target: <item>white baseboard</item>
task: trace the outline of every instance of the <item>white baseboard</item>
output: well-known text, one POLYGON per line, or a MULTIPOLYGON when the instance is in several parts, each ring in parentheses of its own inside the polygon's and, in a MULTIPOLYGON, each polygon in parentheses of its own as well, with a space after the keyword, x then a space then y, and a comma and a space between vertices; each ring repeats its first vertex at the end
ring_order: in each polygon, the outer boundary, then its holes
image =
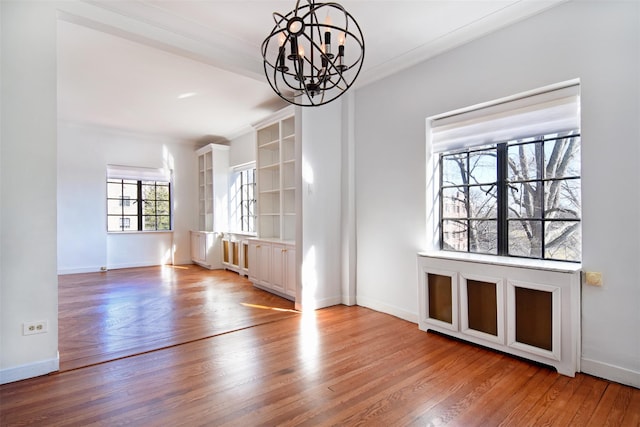
POLYGON ((345 295, 343 295, 341 301, 341 303, 347 306, 352 306, 357 304, 357 300, 355 296, 345 295))
MULTIPOLYGON (((71 268, 66 268, 58 269, 57 274, 62 275, 99 272, 104 271, 100 269, 104 266, 89 266, 91 267, 71 268)), ((124 264, 109 266, 108 269, 120 269, 140 267, 145 267, 156 266, 160 264, 153 263, 140 263, 124 264)), ((181 260, 173 265, 183 265, 192 264, 194 263, 190 260, 181 260)), ((164 265, 172 265, 168 263, 164 265)))
POLYGON ((394 306, 389 305, 366 297, 357 296, 357 305, 365 307, 394 316, 412 323, 418 323, 419 317, 417 313, 412 313, 394 306))
POLYGON ((333 306, 337 305, 342 304, 342 299, 338 296, 334 296, 336 297, 331 297, 315 301, 315 309, 319 309, 333 306))
POLYGON ((0 384, 4 384, 39 376, 45 375, 59 370, 59 355, 55 358, 36 362, 0 370, 0 384))
POLYGON ((58 269, 57 274, 60 275, 76 274, 85 273, 100 272, 102 266, 90 266, 92 267, 72 268, 68 268, 58 269))
POLYGON ((638 388, 640 388, 640 372, 634 371, 624 368, 593 360, 584 358, 581 358, 581 364, 580 368, 581 372, 598 377, 623 384, 638 388))

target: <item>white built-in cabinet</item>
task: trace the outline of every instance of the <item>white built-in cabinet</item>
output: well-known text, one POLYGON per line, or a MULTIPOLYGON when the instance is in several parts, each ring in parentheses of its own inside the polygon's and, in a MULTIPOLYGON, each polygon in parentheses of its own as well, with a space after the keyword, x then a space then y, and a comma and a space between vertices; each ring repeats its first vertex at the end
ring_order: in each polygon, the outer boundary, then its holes
POLYGON ((198 178, 198 230, 191 231, 191 261, 210 269, 222 268, 221 241, 222 232, 226 231, 228 227, 228 208, 227 203, 229 159, 229 146, 216 144, 209 144, 196 151, 198 178))
POLYGON ((295 117, 293 108, 287 108, 272 118, 265 124, 258 125, 257 131, 257 157, 256 161, 258 206, 257 221, 257 230, 259 237, 291 241, 295 240, 296 214, 296 166, 296 150, 295 117))
POLYGON ((419 328, 424 331, 432 330, 511 354, 555 367, 559 373, 573 377, 580 368, 580 265, 552 261, 524 260, 477 255, 436 252, 418 254, 419 292, 419 328))
POLYGON ((296 290, 296 258, 295 245, 291 243, 284 243, 276 240, 266 239, 249 239, 248 243, 249 269, 249 280, 253 282, 255 286, 279 295, 289 299, 295 300, 296 290))
POLYGON ((257 238, 248 240, 248 278, 256 286, 285 297, 295 300, 297 283, 296 268, 296 249, 295 245, 296 231, 296 153, 298 144, 297 140, 295 111, 293 107, 288 107, 256 125, 256 140, 257 238))

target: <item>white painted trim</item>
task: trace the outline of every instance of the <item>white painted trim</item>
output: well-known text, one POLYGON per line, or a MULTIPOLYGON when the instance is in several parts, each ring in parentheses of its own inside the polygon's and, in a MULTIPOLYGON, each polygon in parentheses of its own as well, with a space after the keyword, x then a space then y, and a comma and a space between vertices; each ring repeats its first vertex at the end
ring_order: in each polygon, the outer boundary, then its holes
POLYGON ((82 273, 86 273, 101 272, 101 266, 93 266, 89 267, 69 268, 58 269, 57 274, 60 275, 78 274, 82 273))
MULTIPOLYGON (((329 307, 342 304, 342 297, 340 296, 332 296, 334 297, 330 297, 319 300, 315 300, 314 303, 314 309, 320 309, 329 307)), ((309 309, 311 307, 305 307, 305 309, 309 309)))
POLYGON ((562 288, 558 286, 529 282, 521 280, 507 280, 507 346, 527 352, 559 361, 562 361, 562 288), (551 351, 543 349, 517 341, 516 336, 516 288, 521 288, 546 292, 551 294, 552 330, 552 347, 551 351))
MULTIPOLYGON (((252 123, 253 128, 258 129, 268 126, 281 120, 283 120, 291 116, 296 116, 296 122, 299 115, 295 115, 295 106, 289 105, 284 108, 278 111, 264 119, 254 123, 252 123)), ((298 134, 296 127, 296 135, 298 134)))
POLYGON ((22 365, 0 370, 0 384, 4 384, 44 375, 54 372, 59 371, 59 352, 57 357, 53 359, 44 360, 28 364, 22 365))
MULTIPOLYGON (((93 266, 89 267, 67 268, 62 269, 58 269, 57 274, 60 275, 65 275, 86 273, 103 272, 107 270, 101 270, 101 266, 93 266)), ((139 267, 161 266, 170 265, 185 265, 196 264, 191 259, 187 258, 188 259, 178 260, 174 263, 158 264, 154 264, 150 265, 145 263, 141 263, 140 265, 122 265, 112 266, 108 268, 108 270, 139 267)))
POLYGON ((361 296, 357 296, 357 305, 394 316, 412 323, 418 324, 418 320, 419 318, 418 313, 413 313, 402 309, 376 300, 361 296))
POLYGON ((425 266, 418 262, 419 284, 418 296, 419 298, 418 304, 419 310, 419 326, 421 330, 427 331, 430 325, 450 330, 455 332, 459 330, 459 276, 456 271, 437 269, 425 266), (451 297, 452 301, 451 314, 451 323, 430 317, 429 308, 429 282, 428 278, 429 274, 451 277, 451 297))
POLYGON ((640 388, 640 372, 601 362, 585 358, 581 358, 581 372, 598 377, 630 386, 640 388))
POLYGON ((341 299, 341 304, 348 306, 352 306, 357 305, 357 301, 356 297, 349 295, 343 295, 341 299))
POLYGON ((488 341, 492 341, 505 346, 505 317, 505 299, 504 280, 500 278, 481 275, 472 274, 464 272, 459 272, 459 293, 460 307, 469 307, 467 281, 470 280, 494 284, 495 285, 496 305, 497 334, 496 336, 470 328, 469 322, 468 309, 459 309, 460 323, 460 331, 465 334, 471 335, 488 341))
POLYGON ((124 269, 129 268, 148 267, 161 266, 168 265, 172 265, 172 263, 159 264, 157 263, 142 262, 138 263, 133 263, 129 264, 129 263, 124 264, 108 265, 108 270, 124 269))

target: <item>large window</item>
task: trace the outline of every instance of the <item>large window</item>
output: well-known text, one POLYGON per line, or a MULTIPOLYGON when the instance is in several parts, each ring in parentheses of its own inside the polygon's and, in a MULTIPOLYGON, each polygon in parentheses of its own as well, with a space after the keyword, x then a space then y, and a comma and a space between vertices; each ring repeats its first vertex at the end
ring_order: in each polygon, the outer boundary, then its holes
POLYGON ((166 231, 171 230, 172 219, 171 214, 171 187, 169 179, 162 170, 142 168, 127 168, 109 165, 107 183, 107 231, 111 232, 122 231, 166 231))
POLYGON ((440 153, 440 216, 441 248, 446 250, 572 261, 579 261, 581 257, 580 137, 576 130, 559 134, 532 137, 469 149, 440 153))
POLYGON ((581 260, 581 194, 579 82, 573 80, 472 107, 454 111, 430 118, 430 143, 434 161, 433 174, 428 181, 436 184, 431 189, 437 207, 431 216, 438 235, 441 250, 577 262, 581 260))
POLYGON ((231 175, 230 192, 230 199, 231 226, 233 231, 247 233, 255 233, 255 207, 256 203, 255 192, 256 183, 255 176, 255 166, 253 165, 234 170, 231 175))

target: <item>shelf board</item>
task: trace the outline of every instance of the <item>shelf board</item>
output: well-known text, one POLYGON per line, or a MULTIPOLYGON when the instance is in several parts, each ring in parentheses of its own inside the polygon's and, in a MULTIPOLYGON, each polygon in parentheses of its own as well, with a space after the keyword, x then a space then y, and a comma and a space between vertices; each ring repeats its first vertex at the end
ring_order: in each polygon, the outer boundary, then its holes
POLYGON ((291 186, 292 187, 285 187, 284 186, 283 191, 295 191, 295 187, 291 186))
POLYGON ((279 165, 278 163, 274 163, 272 164, 261 166, 257 169, 261 170, 274 170, 279 169, 279 165))
POLYGON ((275 212, 277 213, 260 213, 259 216, 271 216, 269 217, 274 216, 279 216, 282 214, 275 212))
POLYGON ((286 159, 288 160, 283 160, 283 164, 293 164, 295 163, 295 159, 286 159))
POLYGON ((272 189, 268 190, 263 190, 259 191, 259 194, 275 194, 279 192, 279 190, 277 189, 272 189))
POLYGON ((273 150, 278 148, 278 146, 279 140, 277 139, 272 141, 271 141, 261 144, 258 145, 258 148, 261 149, 268 149, 273 150))

